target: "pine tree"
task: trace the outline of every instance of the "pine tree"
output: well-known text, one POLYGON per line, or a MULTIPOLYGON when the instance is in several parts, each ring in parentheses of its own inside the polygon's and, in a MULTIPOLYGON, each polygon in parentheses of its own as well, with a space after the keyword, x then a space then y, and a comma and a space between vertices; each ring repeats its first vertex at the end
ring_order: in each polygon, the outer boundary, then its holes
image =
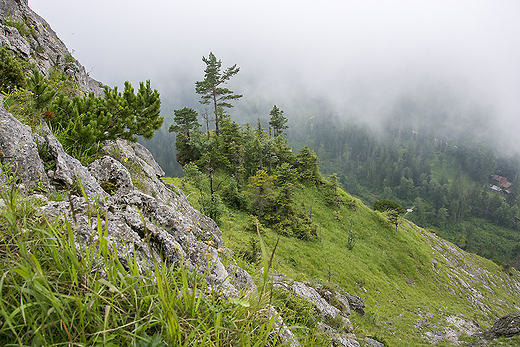
MULTIPOLYGON (((163 122, 163 117, 160 116, 160 107, 161 103, 158 91, 151 89, 149 80, 146 84, 141 83, 137 93, 127 80, 123 93, 119 92, 116 86, 113 90, 105 86, 105 97, 97 97, 92 93, 83 98, 76 96, 71 100, 63 95, 58 95, 49 105, 49 109, 55 116, 50 122, 53 128, 57 130, 65 147, 71 148, 80 153, 86 151, 92 151, 97 144, 107 140, 125 139, 133 142, 137 141, 137 136, 142 136, 146 139, 152 138, 155 131, 159 129, 163 122)), ((44 107, 46 100, 43 96, 48 91, 41 91, 41 100, 36 102, 44 107)), ((39 94, 35 93, 37 99, 39 94)))
POLYGON ((226 84, 229 79, 238 73, 240 69, 235 65, 232 66, 223 71, 221 71, 222 62, 216 58, 214 54, 211 51, 207 59, 206 57, 201 58, 206 65, 204 80, 195 82, 196 88, 196 93, 201 95, 202 100, 199 103, 206 105, 213 105, 214 111, 216 132, 218 136, 220 119, 224 113, 224 108, 230 108, 234 106, 229 101, 241 98, 243 95, 236 94, 227 88, 220 87, 224 84, 226 84))
POLYGON ((317 156, 314 152, 310 150, 308 146, 303 146, 299 151, 298 155, 296 155, 297 167, 298 168, 302 178, 305 181, 313 183, 318 183, 320 179, 319 174, 319 169, 318 164, 319 160, 317 156))
POLYGON ((249 191, 253 197, 254 202, 258 209, 258 218, 261 218, 266 202, 273 194, 274 186, 273 182, 275 178, 273 176, 269 176, 265 170, 258 170, 256 175, 249 177, 249 191))
POLYGON ((182 109, 174 111, 174 120, 175 124, 172 124, 169 128, 169 132, 175 132, 176 134, 177 161, 183 166, 190 162, 197 161, 200 157, 200 152, 196 137, 193 133, 200 133, 200 124, 197 120, 197 114, 195 110, 186 107, 182 109))
POLYGON ((56 95, 56 90, 50 87, 45 77, 36 70, 34 70, 32 76, 29 77, 27 81, 28 83, 28 88, 32 93, 34 101, 34 107, 39 111, 43 110, 45 106, 47 106, 56 95))
POLYGON ((287 118, 283 116, 284 111, 279 109, 275 104, 270 112, 271 117, 269 123, 273 130, 273 136, 281 136, 285 135, 283 131, 289 127, 284 124, 289 120, 287 118))
POLYGON ((396 233, 397 231, 397 230, 399 222, 399 212, 396 210, 393 209, 388 211, 388 216, 390 223, 395 225, 396 229, 396 233))

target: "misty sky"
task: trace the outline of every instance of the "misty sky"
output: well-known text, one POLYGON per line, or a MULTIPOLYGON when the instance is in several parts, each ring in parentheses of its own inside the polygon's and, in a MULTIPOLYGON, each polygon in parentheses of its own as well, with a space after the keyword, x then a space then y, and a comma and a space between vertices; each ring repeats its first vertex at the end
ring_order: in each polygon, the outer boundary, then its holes
POLYGON ((200 59, 211 51, 222 60, 224 68, 236 63, 241 69, 229 87, 251 99, 255 97, 283 107, 284 98, 291 98, 303 92, 330 100, 339 110, 350 108, 360 115, 373 118, 401 94, 436 90, 448 90, 467 102, 486 108, 503 131, 514 139, 520 127, 520 1, 330 1, 280 0, 276 1, 154 0, 143 1, 127 0, 29 0, 30 7, 47 20, 74 55, 95 78, 109 85, 122 85, 125 79, 135 83, 149 79, 162 95, 172 95, 181 90, 194 93, 194 81, 202 79, 205 65, 200 59))

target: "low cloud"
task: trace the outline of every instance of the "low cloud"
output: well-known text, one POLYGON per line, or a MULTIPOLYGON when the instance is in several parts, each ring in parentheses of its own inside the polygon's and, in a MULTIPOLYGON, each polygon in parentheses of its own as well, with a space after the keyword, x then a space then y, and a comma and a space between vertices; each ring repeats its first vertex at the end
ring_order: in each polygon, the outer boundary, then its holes
POLYGON ((520 127, 520 64, 520 44, 516 36, 520 29, 520 3, 516 1, 477 2, 471 1, 441 1, 429 2, 405 1, 261 1, 168 1, 78 0, 73 2, 61 0, 30 0, 29 5, 47 20, 93 77, 109 85, 121 85, 127 79, 134 83, 148 79, 173 103, 196 103, 197 96, 189 97, 194 91, 194 82, 203 78, 204 63, 200 59, 211 51, 227 66, 238 64, 242 71, 230 82, 230 88, 245 95, 244 100, 279 105, 299 97, 323 99, 339 114, 353 114, 375 125, 404 98, 411 98, 425 106, 445 108, 454 122, 471 122, 472 117, 478 117, 483 132, 498 131, 507 137, 510 146, 517 146, 515 139, 520 127))

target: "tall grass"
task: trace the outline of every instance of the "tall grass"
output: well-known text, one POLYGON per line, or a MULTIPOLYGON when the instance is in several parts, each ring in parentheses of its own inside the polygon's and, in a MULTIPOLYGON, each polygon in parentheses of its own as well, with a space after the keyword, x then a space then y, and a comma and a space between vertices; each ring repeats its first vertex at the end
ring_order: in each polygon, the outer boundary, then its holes
POLYGON ((0 245, 0 346, 225 346, 269 346, 280 345, 274 329, 276 318, 267 312, 269 293, 260 293, 257 297, 245 296, 237 300, 227 300, 208 285, 208 272, 191 271, 183 265, 175 266, 156 259, 147 267, 139 267, 135 255, 124 256, 108 239, 108 223, 102 223, 102 217, 96 213, 89 231, 97 234, 97 241, 87 246, 78 244, 73 224, 59 219, 49 221, 40 214, 34 203, 12 185, 5 186, 0 195, 6 204, 0 214, 2 241, 0 245))

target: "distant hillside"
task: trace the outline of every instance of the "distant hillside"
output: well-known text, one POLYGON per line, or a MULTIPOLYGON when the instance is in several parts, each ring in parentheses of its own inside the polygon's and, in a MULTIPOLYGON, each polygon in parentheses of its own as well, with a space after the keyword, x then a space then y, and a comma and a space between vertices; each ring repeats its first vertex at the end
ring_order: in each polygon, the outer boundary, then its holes
POLYGON ((406 115, 401 115, 401 119, 386 122, 384 130, 376 130, 359 122, 345 121, 332 117, 311 120, 303 133, 295 135, 295 144, 308 143, 320 159, 320 169, 327 174, 337 173, 339 180, 348 192, 360 198, 370 207, 378 199, 393 199, 403 206, 414 210, 405 217, 420 226, 437 229, 442 237, 455 243, 465 250, 520 268, 519 204, 518 195, 519 188, 520 158, 498 149, 489 142, 469 130, 461 135, 451 128, 451 133, 443 132, 441 124, 438 128, 430 128, 426 126, 430 120, 427 113, 423 115, 425 124, 421 126, 421 115, 412 113, 411 118, 414 122, 407 123, 406 115), (491 190, 492 185, 490 179, 494 175, 505 177, 511 184, 500 192, 491 190))
MULTIPOLYGON (((320 188, 307 186, 298 191, 295 199, 312 214, 312 220, 319 225, 319 239, 315 241, 303 241, 281 235, 274 256, 273 268, 291 278, 326 285, 329 279, 349 292, 362 298, 366 305, 364 317, 355 312, 350 316, 356 335, 372 335, 389 346, 414 346, 430 344, 451 345, 461 341, 475 341, 468 335, 489 329, 500 316, 520 310, 520 274, 513 268, 499 265, 473 254, 464 251, 436 235, 433 231, 421 228, 401 217, 397 233, 386 216, 367 207, 357 198, 354 205, 342 205, 339 210, 326 204, 326 196, 320 188), (349 233, 352 229, 354 241, 349 240, 349 233)), ((230 208, 228 212, 222 219, 223 242, 238 255, 247 253, 258 238, 250 227, 247 214, 230 208)), ((184 184, 178 179, 173 179, 175 183, 182 188, 193 204, 197 206, 196 191, 188 184, 184 184)), ((263 237, 272 251, 279 235, 269 229, 261 228, 264 232, 263 237)), ((244 258, 239 264, 253 273, 258 273, 259 264, 252 263, 244 258)), ((519 344, 520 338, 504 342, 511 346, 519 344)), ((341 190, 341 195, 347 202, 351 198, 341 190)))

